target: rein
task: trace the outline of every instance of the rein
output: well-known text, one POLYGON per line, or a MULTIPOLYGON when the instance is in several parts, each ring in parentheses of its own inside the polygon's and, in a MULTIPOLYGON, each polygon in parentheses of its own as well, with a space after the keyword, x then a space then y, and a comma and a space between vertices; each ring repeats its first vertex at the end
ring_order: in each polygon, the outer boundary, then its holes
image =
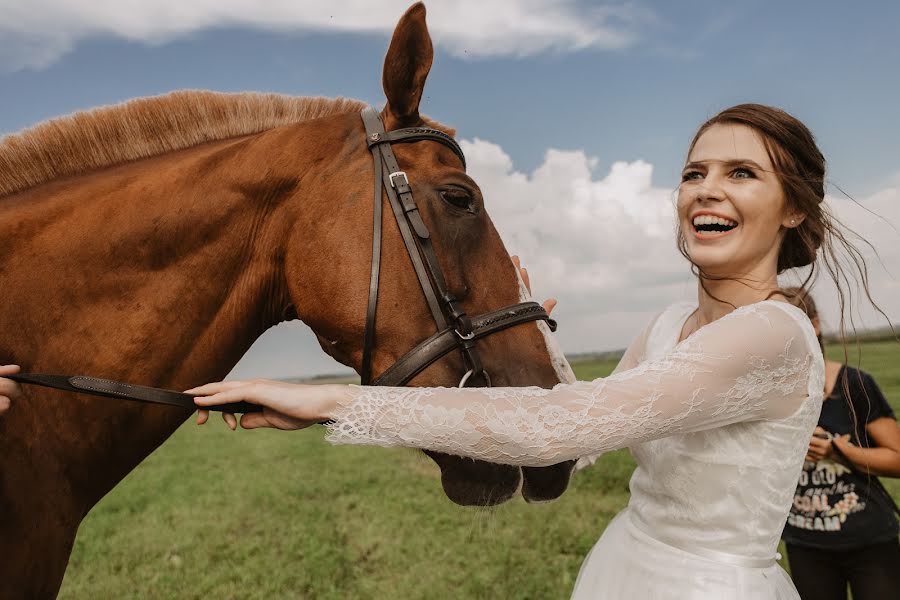
MULTIPOLYGON (((466 314, 453 294, 449 292, 431 242, 431 236, 418 210, 406 173, 402 171, 391 148, 391 144, 435 141, 451 149, 466 168, 465 156, 455 140, 444 132, 426 127, 412 127, 386 132, 379 114, 370 105, 360 113, 366 130, 366 142, 373 159, 374 181, 373 244, 362 363, 360 372, 362 385, 403 386, 434 362, 456 350, 460 351, 466 370, 460 379, 459 388, 475 382, 490 388, 492 382, 475 347, 478 340, 517 325, 540 320, 546 321, 552 332, 556 330, 556 323, 538 302, 519 303, 472 317, 466 314), (382 188, 386 194, 424 297, 437 327, 437 333, 418 344, 373 380, 372 375, 372 357, 376 343, 375 330, 381 256, 383 203, 382 188)), ((91 377, 29 373, 4 376, 13 381, 92 395, 176 406, 192 410, 197 409, 191 394, 91 377)), ((236 413, 260 412, 263 407, 244 402, 210 406, 206 410, 236 413)))

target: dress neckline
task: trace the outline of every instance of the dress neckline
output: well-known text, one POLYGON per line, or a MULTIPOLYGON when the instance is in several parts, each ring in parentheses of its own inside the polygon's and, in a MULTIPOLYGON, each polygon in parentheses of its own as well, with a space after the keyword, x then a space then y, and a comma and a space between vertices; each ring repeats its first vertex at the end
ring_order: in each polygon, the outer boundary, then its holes
POLYGON ((686 342, 704 328, 710 325, 728 317, 744 309, 766 303, 774 303, 780 306, 786 306, 793 310, 798 311, 805 317, 808 318, 803 310, 785 301, 769 299, 759 301, 739 306, 730 312, 717 319, 698 328, 683 339, 679 339, 687 321, 699 307, 697 302, 691 301, 687 301, 683 303, 684 307, 691 309, 685 315, 677 320, 674 338, 674 344, 670 345, 669 349, 674 348, 686 342))

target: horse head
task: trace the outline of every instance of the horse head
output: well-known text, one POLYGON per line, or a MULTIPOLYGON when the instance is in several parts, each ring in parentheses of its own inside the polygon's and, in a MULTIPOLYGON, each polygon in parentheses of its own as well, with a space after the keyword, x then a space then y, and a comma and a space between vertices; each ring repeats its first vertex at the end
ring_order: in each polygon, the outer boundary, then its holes
MULTIPOLYGON (((372 186, 375 173, 361 118, 341 134, 342 147, 322 151, 334 154, 334 168, 326 167, 314 196, 330 203, 325 223, 294 229, 295 242, 287 245, 285 264, 291 315, 295 314, 314 330, 323 349, 335 359, 360 371, 364 370, 364 343, 370 279, 375 203, 389 204, 384 189, 372 186), (309 248, 312 234, 318 253, 292 252, 290 248, 309 248)), ((453 149, 430 138, 392 147, 400 167, 406 175, 448 291, 467 315, 477 315, 524 301, 528 294, 489 216, 482 193, 453 149)), ((435 323, 391 209, 385 209, 381 221, 381 265, 371 369, 375 378, 435 331, 435 323)), ((425 23, 425 8, 420 2, 407 10, 396 27, 383 65, 383 87, 388 101, 380 115, 387 131, 420 126, 437 129, 453 137, 455 131, 419 115, 419 106, 433 57, 432 42, 425 23)), ((464 505, 493 505, 509 499, 521 488, 526 501, 552 500, 565 490, 573 464, 569 462, 545 468, 521 468, 426 452, 441 467, 443 488, 450 499, 464 505)), ((493 386, 552 385, 574 378, 544 322, 528 322, 478 341, 479 354, 493 386)), ((453 352, 419 372, 409 383, 416 386, 456 386, 468 368, 459 352, 453 352)), ((308 188, 304 199, 294 199, 298 204, 310 201, 308 188)))

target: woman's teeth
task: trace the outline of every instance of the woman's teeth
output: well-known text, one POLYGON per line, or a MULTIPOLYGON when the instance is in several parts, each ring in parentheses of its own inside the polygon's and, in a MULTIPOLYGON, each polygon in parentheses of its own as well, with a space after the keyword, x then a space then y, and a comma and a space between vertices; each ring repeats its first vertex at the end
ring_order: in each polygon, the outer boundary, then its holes
POLYGON ((721 232, 730 230, 737 226, 736 222, 726 218, 710 215, 699 215, 693 218, 693 225, 697 231, 706 232, 721 232))

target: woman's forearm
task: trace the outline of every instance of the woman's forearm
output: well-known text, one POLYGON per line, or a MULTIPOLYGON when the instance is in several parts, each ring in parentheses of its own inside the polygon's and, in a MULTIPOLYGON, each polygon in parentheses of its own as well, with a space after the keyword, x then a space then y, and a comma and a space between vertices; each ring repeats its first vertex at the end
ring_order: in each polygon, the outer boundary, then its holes
POLYGON ((852 463, 857 468, 866 473, 878 476, 900 477, 900 452, 887 448, 863 448, 844 441, 835 440, 833 444, 837 446, 852 463))

